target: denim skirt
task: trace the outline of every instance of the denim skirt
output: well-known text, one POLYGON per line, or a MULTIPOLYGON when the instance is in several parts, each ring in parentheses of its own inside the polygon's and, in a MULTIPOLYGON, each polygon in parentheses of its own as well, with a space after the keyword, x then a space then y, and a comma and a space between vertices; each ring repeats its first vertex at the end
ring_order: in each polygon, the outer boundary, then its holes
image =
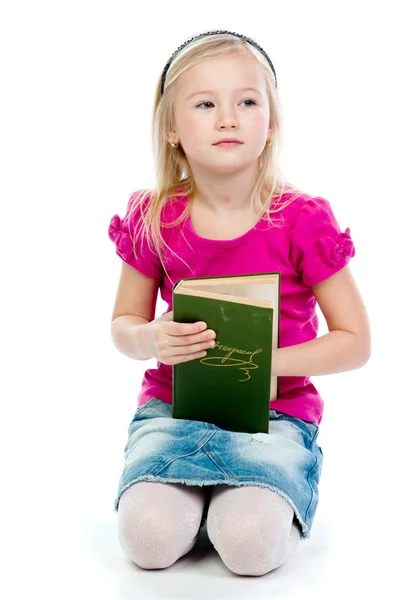
MULTIPOLYGON (((172 418, 172 405, 154 397, 137 408, 128 430, 128 438, 124 452, 124 463, 113 508, 117 513, 121 494, 133 484, 140 481, 178 483, 197 486, 213 486, 219 484, 234 486, 256 486, 268 488, 286 500, 292 508, 301 530, 301 539, 308 539, 318 503, 318 489, 323 461, 323 453, 317 442, 319 427, 316 423, 308 422, 274 410, 270 410, 269 433, 244 433, 225 430, 207 422, 172 418)), ((200 527, 206 523, 210 497, 208 493, 208 500, 205 505, 200 527)))

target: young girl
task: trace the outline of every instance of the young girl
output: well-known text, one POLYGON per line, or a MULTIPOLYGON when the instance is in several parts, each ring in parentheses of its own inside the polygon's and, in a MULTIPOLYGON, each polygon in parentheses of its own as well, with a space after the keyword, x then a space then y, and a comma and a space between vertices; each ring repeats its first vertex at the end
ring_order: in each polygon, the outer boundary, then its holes
POLYGON ((223 562, 233 573, 260 576, 284 564, 300 539, 308 539, 316 510, 323 455, 317 441, 324 403, 309 377, 361 368, 370 356, 370 333, 367 312, 347 264, 355 252, 349 228, 342 232, 327 200, 308 195, 287 183, 279 168, 281 124, 276 72, 266 52, 253 40, 234 32, 210 31, 187 40, 169 59, 158 82, 154 107, 153 136, 157 182, 155 188, 131 194, 124 219, 114 214, 108 232, 123 263, 112 319, 112 340, 119 351, 136 360, 157 359, 157 368, 146 370, 124 453, 125 462, 115 503, 120 543, 127 556, 143 569, 167 568, 193 548, 201 527, 206 523, 208 535, 223 562), (177 323, 172 320, 171 290, 175 282, 182 278, 270 272, 281 273, 280 348, 273 353, 272 370, 280 378, 278 399, 270 405, 270 432, 254 434, 227 431, 205 422, 171 418, 173 365, 205 356, 217 333, 207 328, 207 323, 177 323), (324 315, 330 332, 317 339, 316 301, 324 315), (154 319, 158 288, 169 307, 161 317, 154 319))

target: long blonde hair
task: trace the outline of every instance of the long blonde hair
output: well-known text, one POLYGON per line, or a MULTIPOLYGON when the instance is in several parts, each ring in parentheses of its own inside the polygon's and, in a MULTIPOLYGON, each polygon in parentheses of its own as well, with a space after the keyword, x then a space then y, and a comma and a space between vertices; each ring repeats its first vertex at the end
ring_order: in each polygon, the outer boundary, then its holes
POLYGON ((270 110, 270 126, 272 133, 271 143, 266 144, 258 160, 257 176, 250 193, 250 208, 259 207, 259 215, 272 224, 271 214, 280 211, 298 197, 304 195, 302 191, 288 182, 280 169, 279 162, 282 140, 282 123, 280 99, 275 84, 274 74, 264 56, 245 40, 226 34, 201 38, 191 43, 178 54, 167 71, 163 96, 161 96, 161 73, 157 83, 153 112, 152 137, 154 163, 155 189, 143 189, 133 195, 127 214, 128 223, 131 214, 139 208, 140 215, 132 235, 133 247, 136 253, 135 236, 142 237, 143 243, 143 231, 150 247, 159 259, 166 273, 163 251, 166 247, 177 256, 169 247, 161 232, 161 227, 173 227, 178 225, 189 215, 190 201, 181 215, 172 223, 161 223, 163 207, 176 196, 184 195, 190 199, 196 190, 194 178, 188 161, 181 145, 175 148, 168 143, 168 133, 174 130, 174 100, 178 78, 188 69, 204 60, 226 55, 230 55, 234 52, 247 56, 252 55, 257 61, 264 74, 270 110), (287 193, 291 196, 287 202, 281 203, 282 196, 287 193))

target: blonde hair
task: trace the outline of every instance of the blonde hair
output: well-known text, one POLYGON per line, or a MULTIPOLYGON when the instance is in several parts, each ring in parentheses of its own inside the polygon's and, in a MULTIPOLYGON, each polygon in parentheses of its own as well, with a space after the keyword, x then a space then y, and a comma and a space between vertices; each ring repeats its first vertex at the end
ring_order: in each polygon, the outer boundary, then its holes
POLYGON ((168 142, 168 133, 174 130, 174 102, 177 80, 186 70, 207 59, 229 55, 235 52, 245 56, 251 56, 256 59, 264 75, 270 110, 270 126, 272 133, 270 143, 266 144, 258 160, 257 176, 250 193, 250 201, 251 211, 256 205, 262 218, 273 224, 270 214, 277 213, 304 193, 296 187, 288 183, 279 166, 279 159, 282 141, 282 122, 280 100, 276 87, 274 75, 265 57, 255 48, 244 40, 227 34, 220 34, 201 38, 185 47, 173 60, 166 75, 164 92, 161 96, 161 73, 158 80, 153 110, 152 138, 155 176, 155 189, 144 189, 135 195, 128 210, 127 219, 139 207, 141 216, 136 225, 134 235, 142 236, 144 230, 147 243, 159 259, 167 274, 163 258, 163 249, 167 248, 180 259, 169 247, 165 241, 161 232, 161 227, 174 227, 181 223, 189 214, 190 200, 196 190, 194 178, 188 161, 181 145, 174 149, 168 142), (161 223, 162 210, 167 202, 181 195, 187 196, 189 201, 181 215, 172 223, 161 223), (281 203, 282 196, 289 193, 290 197, 286 203, 281 203))

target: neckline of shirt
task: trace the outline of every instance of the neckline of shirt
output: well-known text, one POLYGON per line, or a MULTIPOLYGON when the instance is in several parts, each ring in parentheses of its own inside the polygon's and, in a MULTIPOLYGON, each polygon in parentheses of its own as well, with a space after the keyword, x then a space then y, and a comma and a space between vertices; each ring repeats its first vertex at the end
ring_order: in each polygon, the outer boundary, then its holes
MULTIPOLYGON (((263 220, 263 215, 259 220, 252 228, 240 236, 232 239, 223 240, 221 239, 212 239, 203 237, 196 233, 193 226, 190 214, 190 212, 184 221, 184 226, 189 237, 194 241, 202 245, 223 248, 227 248, 237 246, 242 244, 248 240, 263 229, 261 227, 263 220)), ((188 200, 187 196, 181 194, 180 197, 184 202, 186 206, 188 200)))

